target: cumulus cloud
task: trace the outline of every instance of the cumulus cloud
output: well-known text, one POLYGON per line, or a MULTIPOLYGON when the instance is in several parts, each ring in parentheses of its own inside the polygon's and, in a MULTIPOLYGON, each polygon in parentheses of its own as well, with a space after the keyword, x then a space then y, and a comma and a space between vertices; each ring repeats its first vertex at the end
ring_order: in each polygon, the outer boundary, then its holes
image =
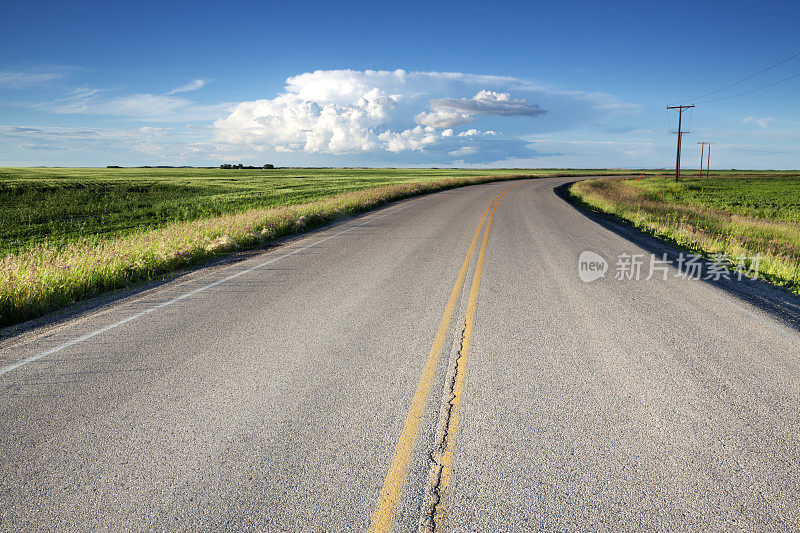
MULTIPOLYGON (((213 134, 207 140, 213 154, 249 154, 254 157, 263 152, 281 153, 286 160, 324 162, 341 155, 358 154, 356 161, 369 161, 375 153, 383 162, 413 152, 405 161, 429 160, 444 163, 448 154, 480 159, 490 152, 501 153, 504 147, 511 153, 525 152, 530 144, 519 140, 522 135, 567 128, 601 118, 624 108, 626 104, 609 95, 562 90, 510 77, 444 72, 414 72, 398 70, 319 70, 288 77, 283 91, 271 97, 231 104, 201 105, 192 100, 190 93, 206 86, 212 80, 199 78, 161 94, 138 93, 128 94, 86 87, 77 89, 62 97, 28 105, 37 109, 64 114, 100 115, 125 122, 152 123, 213 123, 209 130, 213 134), (509 116, 536 119, 508 121, 509 116)), ((149 151, 155 151, 155 144, 142 145, 149 151)))
POLYGON ((344 153, 372 151, 379 148, 390 151, 431 144, 425 140, 426 134, 416 131, 393 132, 380 127, 390 120, 390 113, 403 97, 402 90, 408 74, 403 70, 389 71, 366 71, 334 70, 306 73, 288 78, 285 93, 271 99, 263 99, 239 104, 227 118, 215 122, 219 140, 233 144, 244 144, 256 149, 275 149, 281 151, 300 151, 308 153, 344 153))
POLYGON ((401 132, 397 133, 389 131, 385 131, 379 135, 379 139, 385 144, 385 148, 391 152, 398 152, 408 150, 420 150, 427 146, 438 142, 443 138, 442 134, 438 134, 434 128, 429 126, 425 127, 417 126, 412 129, 407 129, 401 132))
MULTIPOLYGON (((264 151, 289 164, 377 163, 382 164, 440 164, 493 161, 511 157, 537 157, 537 153, 523 136, 551 131, 559 131, 602 119, 626 108, 627 104, 609 95, 562 90, 514 78, 447 72, 411 72, 400 69, 391 71, 319 70, 288 77, 283 90, 275 96, 232 104, 199 105, 189 95, 211 81, 199 78, 163 94, 125 94, 85 87, 31 106, 57 113, 101 115, 127 123, 173 123, 163 135, 154 131, 137 130, 113 140, 136 151, 157 154, 159 144, 176 148, 164 151, 178 153, 176 139, 194 139, 194 132, 178 134, 178 123, 207 123, 202 142, 195 140, 185 149, 212 158, 236 157, 243 160, 267 157, 264 151)), ((112 133, 84 135, 94 143, 111 142, 112 133)), ((31 137, 8 142, 37 143, 31 137)), ((56 131, 49 131, 50 140, 60 136, 56 131)), ((82 136, 77 132, 70 133, 75 140, 82 136)), ((7 132, 7 135, 19 135, 23 132, 7 132)))
POLYGON ((405 150, 417 150, 434 143, 440 136, 431 128, 416 127, 393 131, 382 126, 391 121, 391 111, 408 95, 403 93, 409 77, 405 71, 364 71, 336 70, 307 73, 288 78, 286 92, 272 99, 263 99, 239 104, 228 117, 215 123, 220 141, 235 144, 245 144, 253 148, 335 154, 372 151, 378 149, 394 152, 405 150))
POLYGON ((451 110, 438 110, 440 111, 422 112, 416 115, 413 119, 419 124, 440 128, 449 128, 470 123, 474 120, 473 116, 459 111, 451 110))
POLYGON ((392 71, 321 70, 288 77, 285 88, 287 93, 293 94, 303 101, 312 101, 324 104, 331 103, 342 105, 354 105, 359 103, 365 94, 384 95, 399 97, 404 88, 410 85, 416 77, 414 73, 410 74, 404 70, 400 69, 392 71))
POLYGON ((546 114, 546 110, 535 104, 528 104, 525 99, 513 99, 510 93, 485 90, 481 90, 472 98, 462 98, 458 99, 448 98, 432 99, 430 103, 431 112, 424 112, 416 115, 415 120, 420 124, 438 127, 450 127, 473 122, 476 115, 523 116, 535 117, 546 114))
POLYGON ((218 141, 235 145, 244 145, 252 149, 292 152, 337 154, 373 151, 396 152, 430 150, 449 138, 458 139, 452 128, 459 125, 474 122, 478 116, 537 116, 547 112, 540 107, 512 97, 510 93, 484 89, 475 92, 475 84, 509 85, 514 79, 492 76, 477 76, 454 73, 387 71, 320 70, 287 78, 285 92, 273 98, 239 103, 228 117, 215 121, 218 141), (471 89, 471 98, 430 98, 442 93, 462 92, 471 89), (420 111, 426 104, 430 111, 420 111))
POLYGON ((397 103, 390 97, 383 95, 376 88, 360 95, 358 99, 350 103, 339 104, 322 99, 316 100, 306 100, 295 94, 284 94, 272 99, 265 99, 239 104, 228 117, 215 123, 219 138, 224 142, 249 145, 257 149, 273 147, 291 151, 340 153, 372 150, 378 146, 378 136, 373 129, 387 119, 388 110, 397 103))

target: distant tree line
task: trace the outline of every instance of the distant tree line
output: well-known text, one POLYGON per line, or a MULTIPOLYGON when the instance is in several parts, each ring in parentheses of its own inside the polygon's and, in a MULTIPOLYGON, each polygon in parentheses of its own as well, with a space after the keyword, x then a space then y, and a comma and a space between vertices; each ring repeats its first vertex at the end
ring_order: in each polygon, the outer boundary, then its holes
POLYGON ((189 168, 212 169, 217 167, 201 167, 185 165, 184 166, 162 165, 148 165, 133 167, 126 167, 118 165, 107 165, 106 169, 107 168, 112 169, 131 168, 160 169, 185 169, 189 168))
MULTIPOLYGON (((276 167, 272 164, 265 164, 262 166, 246 166, 242 164, 222 164, 218 167, 221 169, 275 169, 276 167)), ((215 168, 217 167, 204 167, 160 165, 155 166, 146 165, 147 166, 131 167, 129 168, 203 168, 208 169, 215 168)), ((110 169, 127 168, 119 165, 106 165, 110 169)))
POLYGON ((229 164, 221 164, 219 169, 273 169, 276 167, 272 164, 265 164, 261 167, 253 166, 246 166, 240 163, 235 165, 229 164))

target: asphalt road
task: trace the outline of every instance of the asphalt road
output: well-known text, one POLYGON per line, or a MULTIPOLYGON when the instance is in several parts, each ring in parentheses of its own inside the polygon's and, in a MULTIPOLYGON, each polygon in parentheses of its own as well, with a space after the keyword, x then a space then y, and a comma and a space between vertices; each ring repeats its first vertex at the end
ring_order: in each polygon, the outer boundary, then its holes
POLYGON ((800 526, 800 332, 800 299, 760 284, 682 279, 674 266, 647 281, 649 255, 674 252, 613 224, 583 214, 553 192, 565 179, 541 179, 473 186, 403 201, 236 261, 201 269, 149 290, 114 301, 79 316, 39 326, 0 342, 0 529, 7 531, 52 529, 173 530, 243 529, 254 530, 418 530, 421 518, 449 530, 798 530, 800 526), (578 256, 588 249, 610 263, 605 277, 589 283, 579 278, 578 256), (643 254, 641 279, 614 279, 622 254, 643 254))

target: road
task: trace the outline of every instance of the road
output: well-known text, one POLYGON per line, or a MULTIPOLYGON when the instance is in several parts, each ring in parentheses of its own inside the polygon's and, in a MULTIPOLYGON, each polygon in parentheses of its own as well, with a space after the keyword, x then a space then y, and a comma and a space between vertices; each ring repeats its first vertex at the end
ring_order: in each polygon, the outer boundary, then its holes
POLYGON ((762 304, 735 293, 734 285, 679 278, 675 266, 650 279, 615 279, 619 256, 660 252, 658 245, 579 211, 554 193, 555 186, 573 180, 561 178, 492 183, 413 198, 294 239, 260 253, 199 270, 77 316, 37 327, 0 342, 0 529, 327 530, 417 531, 420 525, 452 530, 800 529, 800 333, 790 317, 800 315, 800 299, 758 285, 762 304), (605 277, 589 283, 579 278, 578 257, 588 249, 610 263, 605 277), (788 322, 769 309, 770 304, 786 314, 788 322))

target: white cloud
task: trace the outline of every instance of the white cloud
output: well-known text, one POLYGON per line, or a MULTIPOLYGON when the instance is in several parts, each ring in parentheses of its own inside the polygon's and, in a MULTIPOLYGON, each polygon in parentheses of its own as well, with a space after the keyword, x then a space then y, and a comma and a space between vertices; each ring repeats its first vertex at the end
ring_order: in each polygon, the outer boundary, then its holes
POLYGON ((323 104, 354 105, 358 103, 366 93, 398 97, 404 86, 409 85, 409 74, 401 69, 391 71, 322 70, 288 77, 285 88, 287 93, 293 94, 303 101, 311 101, 323 104), (392 95, 393 91, 399 94, 392 95))
POLYGON ((754 122, 759 125, 763 130, 769 127, 771 123, 775 121, 776 119, 772 117, 763 117, 749 116, 741 121, 745 124, 754 122))
POLYGON ((173 121, 178 122, 196 120, 212 120, 224 114, 230 107, 224 104, 218 105, 197 105, 193 101, 183 97, 168 95, 136 94, 107 98, 104 92, 96 89, 82 88, 73 91, 66 97, 44 105, 38 106, 54 112, 65 114, 78 114, 105 115, 138 120, 167 121, 173 121))
POLYGON ((75 67, 65 66, 56 66, 52 67, 42 67, 28 70, 10 71, 0 71, 0 88, 15 89, 20 89, 34 85, 40 84, 59 79, 64 77, 66 73, 75 69, 75 67))
POLYGON ((520 100, 513 99, 509 93, 481 90, 472 99, 453 99, 445 98, 431 100, 429 104, 432 111, 419 113, 414 118, 417 123, 442 128, 453 127, 473 122, 476 115, 525 116, 538 116, 546 113, 547 111, 536 105, 529 105, 524 99, 520 100))
POLYGON ((239 104, 227 118, 215 122, 219 140, 233 144, 244 144, 258 150, 268 149, 335 154, 372 151, 379 149, 391 152, 420 149, 436 142, 441 136, 435 134, 433 128, 407 128, 397 132, 380 127, 391 120, 391 112, 406 95, 401 93, 407 84, 407 73, 401 70, 391 71, 364 71, 336 70, 307 73, 287 79, 286 92, 272 99, 265 99, 239 104))
POLYGON ((437 133, 435 129, 429 126, 425 127, 417 126, 411 129, 407 129, 399 133, 387 131, 382 132, 378 137, 385 145, 385 149, 391 152, 398 152, 408 150, 420 150, 427 146, 437 143, 442 139, 442 135, 437 133))
POLYGON ((172 95, 178 93, 196 91, 203 87, 213 80, 200 79, 196 79, 182 86, 175 88, 165 94, 172 95))
POLYGON ((144 117, 161 117, 173 114, 178 110, 192 105, 191 101, 182 98, 147 94, 134 94, 113 99, 97 104, 90 109, 94 113, 121 116, 144 117))
POLYGON ((448 152, 448 155, 455 157, 470 155, 474 155, 477 151, 476 147, 472 146, 464 146, 458 149, 448 152))
POLYGON ((285 92, 273 98, 239 103, 228 117, 215 121, 218 141, 233 145, 246 146, 251 149, 336 154, 375 151, 398 152, 408 150, 425 150, 437 145, 447 138, 455 137, 452 127, 476 121, 476 116, 537 116, 545 113, 544 109, 523 99, 512 98, 510 93, 485 89, 475 92, 474 86, 479 83, 495 86, 520 84, 512 78, 451 73, 392 71, 319 70, 287 78, 285 92), (472 98, 429 98, 442 93, 462 92, 471 89, 472 98), (419 111, 427 103, 431 111, 419 111))
POLYGON ((53 80, 60 78, 62 74, 56 73, 41 73, 19 72, 0 72, 0 86, 14 88, 20 88, 27 85, 35 84, 53 80))
POLYGON ((414 116, 414 120, 419 124, 440 128, 449 128, 474 122, 474 118, 470 115, 462 112, 449 110, 439 110, 441 111, 422 112, 414 116))
POLYGON ((208 146, 203 138, 207 133, 203 129, 189 126, 178 128, 143 127, 128 129, 7 126, 0 126, 0 140, 19 145, 23 144, 28 148, 44 148, 63 151, 84 151, 90 149, 108 149, 114 152, 121 150, 131 150, 161 157, 172 157, 178 154, 198 151, 198 147, 208 146))
POLYGON ((238 159, 245 161, 266 158, 285 164, 468 164, 512 158, 528 158, 540 156, 523 136, 568 130, 584 125, 601 124, 605 118, 632 107, 610 95, 565 90, 509 77, 443 72, 320 70, 287 78, 284 90, 275 96, 235 104, 199 105, 188 94, 205 86, 211 80, 197 79, 162 94, 127 94, 85 87, 28 107, 64 114, 98 115, 129 133, 73 131, 62 136, 55 131, 42 135, 7 132, 6 142, 40 147, 49 144, 54 151, 66 146, 83 151, 83 145, 118 148, 162 158, 207 157, 206 161, 238 159), (170 124, 160 132, 128 129, 130 122, 142 125, 170 124), (205 124, 203 131, 184 132, 178 124, 189 122, 205 124))
POLYGON ((374 128, 386 120, 388 111, 397 102, 373 88, 349 104, 337 104, 322 98, 318 101, 306 100, 295 94, 284 94, 272 99, 240 103, 227 118, 215 122, 219 139, 226 143, 248 145, 256 149, 275 148, 279 147, 286 151, 301 151, 309 153, 341 153, 373 150, 378 146, 378 140, 374 128))
POLYGON ((421 113, 415 116, 415 120, 420 124, 438 127, 450 127, 473 122, 476 115, 523 116, 535 117, 546 114, 546 110, 535 104, 528 104, 525 99, 513 99, 509 93, 486 90, 481 90, 472 98, 464 98, 458 99, 446 98, 434 99, 428 104, 433 111, 421 113))

